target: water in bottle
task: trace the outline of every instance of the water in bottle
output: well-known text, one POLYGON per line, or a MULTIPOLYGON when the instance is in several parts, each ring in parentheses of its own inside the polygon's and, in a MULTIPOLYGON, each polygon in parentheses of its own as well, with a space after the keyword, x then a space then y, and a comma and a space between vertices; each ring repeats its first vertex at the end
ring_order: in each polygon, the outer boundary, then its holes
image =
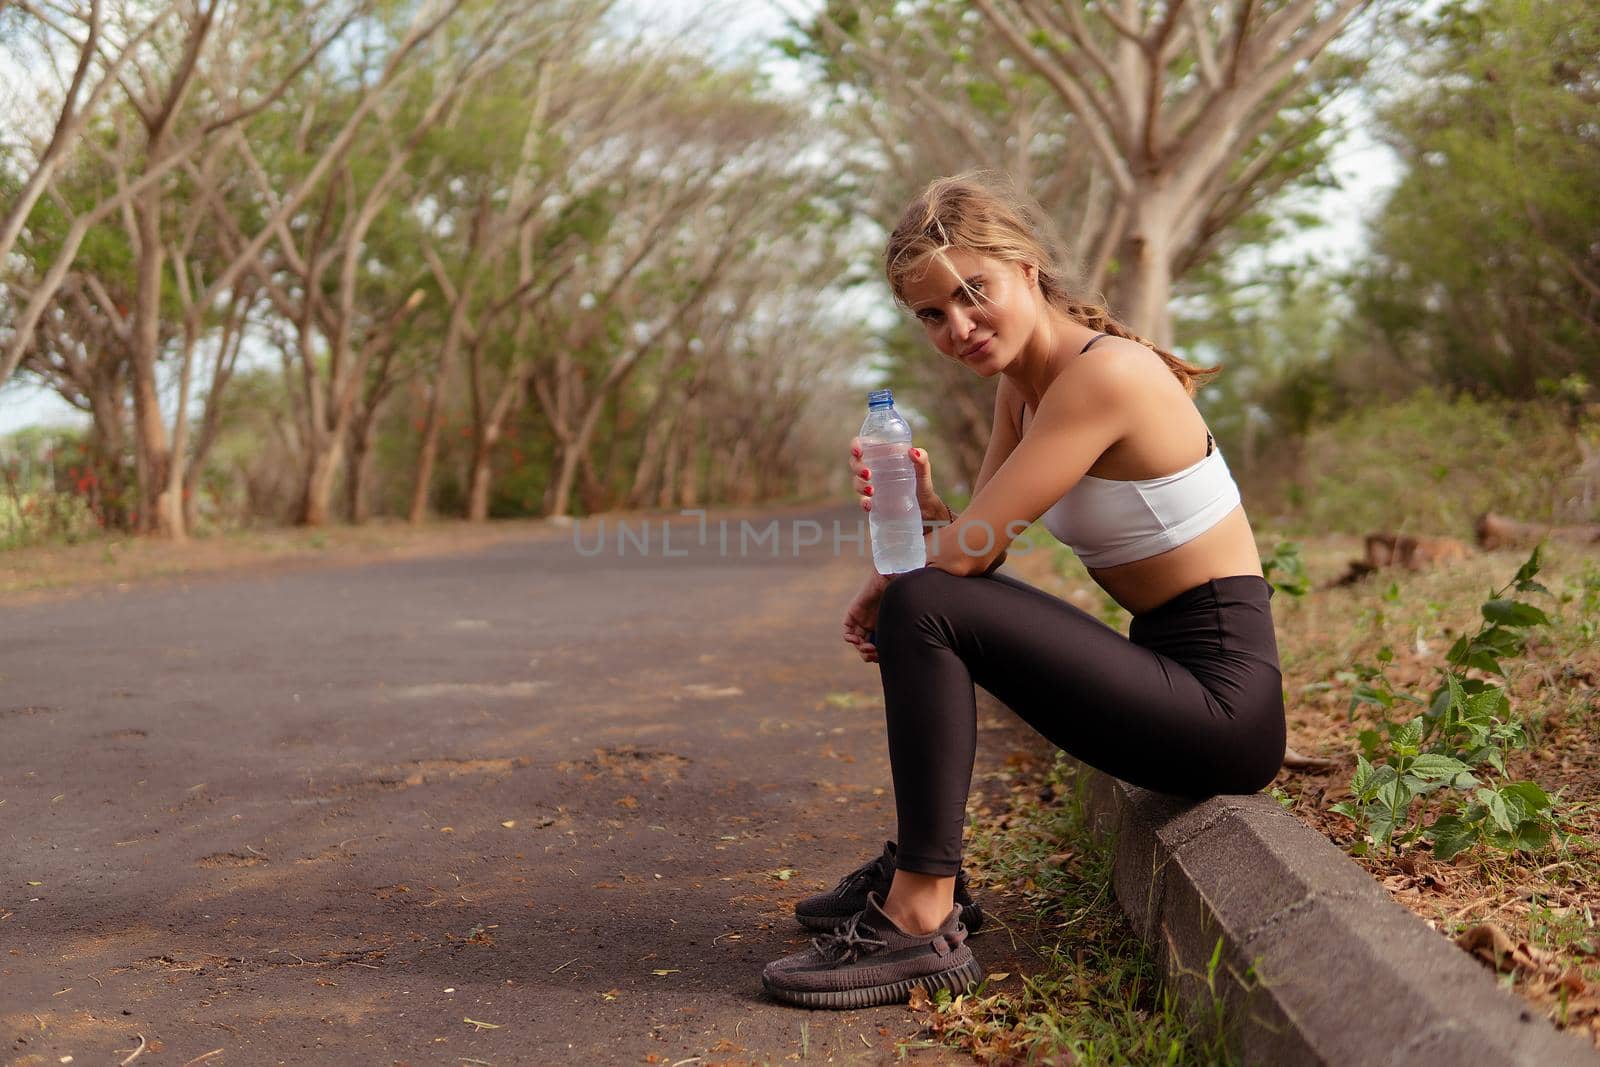
POLYGON ((927 564, 920 508, 917 501, 915 468, 909 454, 912 438, 910 427, 894 407, 892 390, 884 389, 869 393, 869 410, 860 432, 863 465, 870 472, 869 483, 872 487, 869 523, 874 563, 878 573, 889 574, 918 569, 927 564))

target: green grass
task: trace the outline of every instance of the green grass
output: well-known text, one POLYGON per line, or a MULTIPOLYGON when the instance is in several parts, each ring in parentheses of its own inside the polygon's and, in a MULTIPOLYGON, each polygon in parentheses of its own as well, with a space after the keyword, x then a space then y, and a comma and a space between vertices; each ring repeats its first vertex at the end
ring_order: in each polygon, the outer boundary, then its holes
POLYGON ((1173 992, 1161 984, 1155 959, 1128 925, 1112 890, 1112 843, 1095 839, 1088 821, 1083 786, 1064 759, 1058 758, 1038 790, 1028 789, 1020 795, 1028 798, 1002 817, 978 822, 966 849, 973 869, 985 872, 989 891, 1010 890, 1017 907, 990 913, 1037 952, 1037 965, 1022 977, 1021 991, 992 992, 989 981, 954 1002, 944 994, 927 1010, 926 1022, 936 1041, 965 1049, 982 1062, 1059 1062, 1080 1064, 1203 1065, 1236 1063, 1225 1044, 1217 999, 1193 1021, 1186 1016, 1173 992), (1041 803, 1031 798, 1047 793, 1055 799, 1041 803))

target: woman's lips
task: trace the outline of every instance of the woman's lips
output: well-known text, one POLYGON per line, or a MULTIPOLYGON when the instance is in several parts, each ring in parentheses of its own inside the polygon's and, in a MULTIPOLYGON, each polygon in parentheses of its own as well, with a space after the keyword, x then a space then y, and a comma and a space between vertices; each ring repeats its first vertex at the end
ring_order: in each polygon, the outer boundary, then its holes
POLYGON ((962 358, 966 359, 981 355, 988 349, 993 339, 992 334, 991 337, 986 339, 983 343, 963 354, 962 358))

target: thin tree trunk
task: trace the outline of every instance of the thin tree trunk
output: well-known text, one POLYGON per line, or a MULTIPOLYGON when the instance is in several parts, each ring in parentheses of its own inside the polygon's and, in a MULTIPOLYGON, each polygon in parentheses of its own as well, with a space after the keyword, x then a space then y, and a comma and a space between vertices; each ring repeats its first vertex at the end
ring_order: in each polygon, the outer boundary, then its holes
POLYGON ((367 417, 357 420, 351 431, 350 454, 345 485, 345 504, 348 521, 356 525, 364 524, 370 517, 369 485, 373 460, 373 440, 375 433, 376 418, 367 417))
POLYGON ((301 524, 314 527, 325 526, 330 522, 330 504, 343 457, 344 447, 344 433, 331 434, 331 440, 325 448, 314 450, 309 462, 300 516, 301 524))
POLYGON ((131 360, 139 482, 136 528, 140 533, 162 529, 156 506, 161 487, 167 482, 168 442, 160 406, 155 375, 160 343, 161 289, 163 250, 159 229, 160 189, 153 185, 140 197, 134 208, 138 241, 137 276, 131 360))
POLYGON ((493 449, 499 437, 498 427, 490 426, 482 433, 475 436, 469 479, 470 483, 468 511, 468 521, 480 524, 488 519, 491 482, 493 449))

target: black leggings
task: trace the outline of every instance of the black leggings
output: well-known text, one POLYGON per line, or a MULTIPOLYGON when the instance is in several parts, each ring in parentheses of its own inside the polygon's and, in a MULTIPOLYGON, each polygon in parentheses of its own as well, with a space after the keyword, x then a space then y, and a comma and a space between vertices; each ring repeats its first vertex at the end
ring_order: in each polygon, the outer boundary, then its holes
POLYGON ((1273 589, 1258 575, 1211 579, 1134 618, 1127 638, 1082 610, 1037 588, 1000 574, 963 578, 928 566, 893 578, 882 597, 876 631, 898 821, 897 868, 947 877, 958 872, 976 742, 975 682, 1005 704, 1045 738, 1091 766, 1140 787, 1197 798, 1226 793, 1254 793, 1270 783, 1281 765, 1287 740, 1281 674, 1269 602, 1273 589))

